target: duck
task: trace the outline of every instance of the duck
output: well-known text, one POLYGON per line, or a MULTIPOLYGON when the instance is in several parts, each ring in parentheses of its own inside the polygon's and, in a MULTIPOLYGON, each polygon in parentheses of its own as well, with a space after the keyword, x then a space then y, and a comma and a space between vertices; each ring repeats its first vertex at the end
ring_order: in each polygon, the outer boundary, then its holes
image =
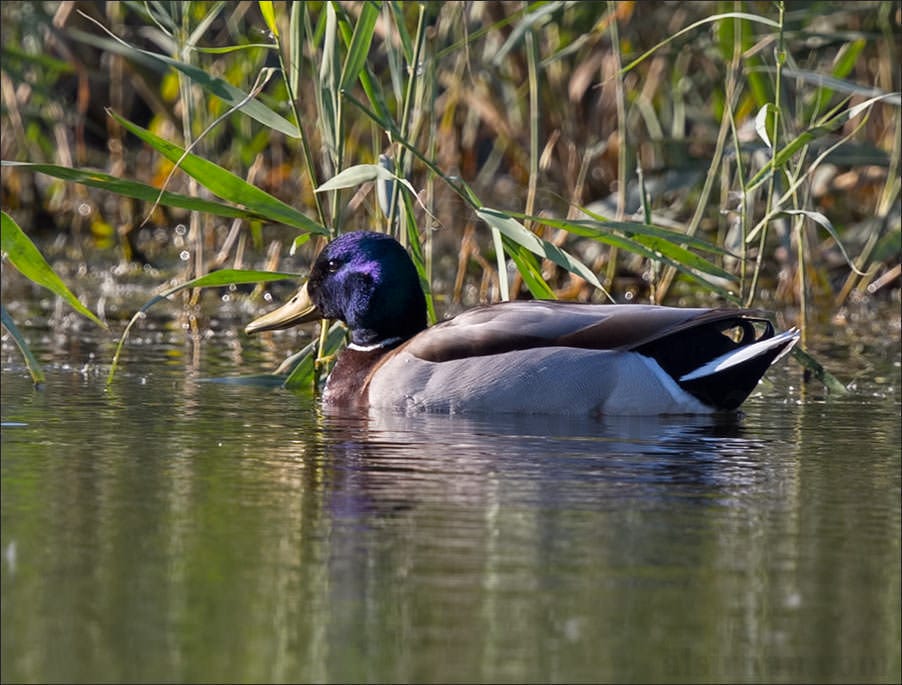
POLYGON ((328 242, 315 260, 305 283, 288 302, 250 322, 244 330, 249 334, 278 330, 321 319, 343 321, 348 337, 320 394, 323 405, 345 411, 434 412, 452 414, 488 413, 618 415, 708 414, 737 411, 768 369, 796 345, 800 332, 794 328, 778 333, 764 311, 735 308, 691 308, 644 304, 603 304, 541 300, 516 300, 478 306, 429 327, 426 300, 415 265, 404 247, 390 235, 371 231, 349 231, 328 242))

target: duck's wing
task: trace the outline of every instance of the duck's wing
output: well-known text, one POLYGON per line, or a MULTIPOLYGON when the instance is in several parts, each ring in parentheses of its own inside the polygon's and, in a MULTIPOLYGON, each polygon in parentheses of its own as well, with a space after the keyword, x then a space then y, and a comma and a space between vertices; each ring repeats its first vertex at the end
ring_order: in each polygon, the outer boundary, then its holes
POLYGON ((638 353, 649 360, 650 368, 662 371, 681 388, 706 405, 718 409, 731 410, 737 408, 752 391, 771 364, 790 351, 799 338, 795 329, 776 335, 772 324, 761 311, 745 309, 674 308, 649 305, 599 305, 553 302, 519 301, 476 308, 420 333, 402 348, 413 357, 426 362, 444 362, 547 347, 638 353))
MULTIPOLYGON (((547 346, 602 350, 636 350, 654 347, 655 342, 678 334, 693 338, 693 345, 698 346, 700 337, 709 330, 719 338, 725 338, 720 331, 734 327, 751 327, 751 321, 767 321, 751 310, 664 307, 649 305, 601 305, 544 301, 515 301, 474 308, 422 332, 407 344, 407 351, 420 359, 437 362, 547 346)), ((726 350, 726 346, 718 344, 716 353, 707 355, 706 362, 726 350)))

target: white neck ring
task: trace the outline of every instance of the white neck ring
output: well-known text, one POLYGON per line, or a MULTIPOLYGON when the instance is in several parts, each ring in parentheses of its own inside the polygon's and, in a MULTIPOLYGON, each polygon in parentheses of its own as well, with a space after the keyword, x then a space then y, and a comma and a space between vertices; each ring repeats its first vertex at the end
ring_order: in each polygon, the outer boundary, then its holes
POLYGON ((348 348, 357 351, 368 352, 394 345, 397 343, 402 341, 402 337, 394 337, 369 345, 359 345, 352 342, 348 344, 348 348))

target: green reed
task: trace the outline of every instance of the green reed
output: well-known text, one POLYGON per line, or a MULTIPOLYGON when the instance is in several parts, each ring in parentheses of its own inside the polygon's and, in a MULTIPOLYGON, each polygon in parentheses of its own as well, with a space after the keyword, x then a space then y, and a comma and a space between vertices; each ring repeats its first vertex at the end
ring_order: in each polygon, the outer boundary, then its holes
MULTIPOLYGON (((73 71, 67 63, 19 46, 40 35, 40 24, 5 22, 3 187, 14 188, 29 173, 64 180, 59 194, 105 191, 128 201, 133 215, 101 216, 108 206, 98 200, 92 225, 119 225, 124 251, 141 223, 188 224, 192 263, 184 281, 202 285, 211 269, 230 265, 237 280, 250 243, 262 249, 265 235, 310 260, 323 241, 353 227, 389 231, 410 249, 427 295, 431 322, 438 318, 437 302, 461 297, 437 288, 435 264, 451 244, 459 247, 457 284, 480 279, 482 298, 555 297, 671 302, 685 296, 755 306, 778 302, 797 304, 803 330, 828 278, 824 252, 837 251, 848 265, 842 289, 829 293, 837 304, 891 276, 901 232, 892 210, 899 204, 899 107, 892 3, 831 4, 835 36, 826 40, 813 26, 824 16, 780 2, 695 4, 672 11, 645 3, 347 3, 123 3, 109 22, 88 16, 59 32, 70 45, 109 59, 108 92, 94 94, 109 110, 110 154, 81 145, 62 155, 39 132, 60 113, 48 93, 73 71), (833 217, 815 196, 817 173, 852 153, 851 170, 867 165, 887 169, 875 206, 838 207, 833 217), (128 119, 122 83, 127 66, 154 115, 147 127, 128 119), (12 86, 36 73, 45 80, 30 102, 12 86), (127 134, 155 155, 153 165, 139 166, 127 134), (265 188, 254 178, 281 176, 285 182, 265 188), (159 36, 152 47, 135 39, 141 31, 159 36), (872 230, 853 218, 863 213, 878 219, 872 230)), ((340 345, 339 329, 324 325, 317 345, 301 358, 288 385, 307 387, 340 345)))

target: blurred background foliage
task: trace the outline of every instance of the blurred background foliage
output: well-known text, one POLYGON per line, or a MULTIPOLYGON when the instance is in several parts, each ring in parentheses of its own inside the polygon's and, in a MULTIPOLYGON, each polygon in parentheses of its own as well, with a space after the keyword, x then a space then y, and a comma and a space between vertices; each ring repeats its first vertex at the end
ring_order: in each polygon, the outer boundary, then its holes
POLYGON ((567 253, 588 267, 615 301, 672 304, 718 301, 781 308, 789 321, 833 315, 851 300, 899 293, 900 2, 518 2, 2 2, 2 206, 58 267, 73 276, 84 263, 115 264, 117 278, 140 271, 188 280, 228 266, 302 272, 328 235, 359 228, 393 231, 410 246, 437 304, 433 317, 482 301, 534 296, 603 301, 605 294, 571 269, 522 248, 521 227, 567 253), (211 190, 206 178, 174 169, 174 161, 122 124, 129 122, 192 153, 306 214, 311 223, 288 226, 263 209, 232 217, 128 197, 103 180, 96 188, 8 162, 26 162, 97 171, 192 198, 240 200, 211 190), (400 192, 394 209, 380 210, 374 185, 392 186, 370 172, 329 192, 313 192, 341 171, 381 161, 417 193, 400 192), (232 110, 254 98, 287 123, 277 126, 232 110), (223 94, 223 81, 248 96, 241 104, 223 94), (154 56, 162 56, 199 70, 193 73, 154 56))

